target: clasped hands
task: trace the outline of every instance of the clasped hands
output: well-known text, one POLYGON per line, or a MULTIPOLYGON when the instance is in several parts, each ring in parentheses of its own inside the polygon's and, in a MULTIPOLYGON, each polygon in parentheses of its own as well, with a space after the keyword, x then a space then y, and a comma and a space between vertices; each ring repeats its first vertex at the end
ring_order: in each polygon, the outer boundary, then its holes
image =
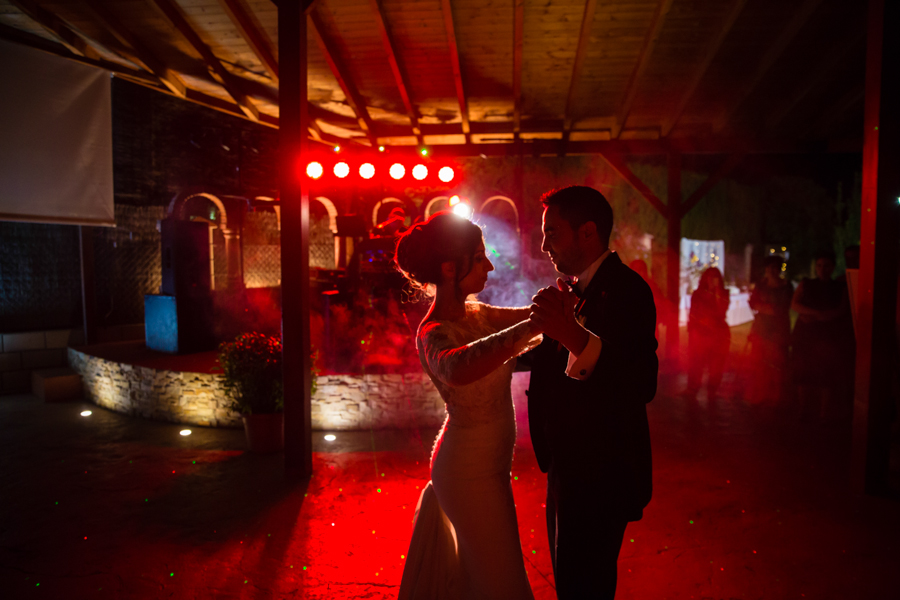
POLYGON ((586 331, 576 320, 575 309, 579 299, 560 277, 557 281, 557 287, 547 287, 540 290, 532 299, 533 303, 530 308, 529 320, 536 332, 541 332, 558 341, 575 354, 580 354, 587 343, 588 335, 586 331))

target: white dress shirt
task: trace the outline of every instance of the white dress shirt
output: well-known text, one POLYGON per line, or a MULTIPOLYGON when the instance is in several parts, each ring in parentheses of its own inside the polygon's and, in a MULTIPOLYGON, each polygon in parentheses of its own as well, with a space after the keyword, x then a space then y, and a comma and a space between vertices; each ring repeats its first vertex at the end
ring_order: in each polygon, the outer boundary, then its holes
MULTIPOLYGON (((566 369, 566 373, 569 377, 580 380, 585 380, 592 374, 602 349, 602 340, 591 332, 586 330, 589 336, 588 341, 581 353, 575 354, 570 351, 566 369)), ((608 249, 578 276, 575 286, 581 294, 585 291, 602 263, 612 252, 608 249)))

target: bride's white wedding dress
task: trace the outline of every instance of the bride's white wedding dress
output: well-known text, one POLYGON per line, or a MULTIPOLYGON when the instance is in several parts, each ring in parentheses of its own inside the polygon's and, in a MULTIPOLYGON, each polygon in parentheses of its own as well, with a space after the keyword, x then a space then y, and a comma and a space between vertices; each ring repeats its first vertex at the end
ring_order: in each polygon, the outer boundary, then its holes
POLYGON ((515 416, 510 386, 515 361, 511 360, 484 377, 468 385, 452 386, 448 384, 455 369, 477 362, 485 352, 500 345, 508 348, 513 357, 537 345, 541 336, 531 337, 527 320, 503 329, 522 313, 477 303, 467 303, 467 318, 454 321, 429 321, 420 327, 416 340, 420 361, 446 403, 448 415, 435 443, 431 461, 431 480, 421 494, 399 593, 399 600, 451 599, 528 600, 533 598, 525 570, 510 479, 511 464, 516 436, 515 416))

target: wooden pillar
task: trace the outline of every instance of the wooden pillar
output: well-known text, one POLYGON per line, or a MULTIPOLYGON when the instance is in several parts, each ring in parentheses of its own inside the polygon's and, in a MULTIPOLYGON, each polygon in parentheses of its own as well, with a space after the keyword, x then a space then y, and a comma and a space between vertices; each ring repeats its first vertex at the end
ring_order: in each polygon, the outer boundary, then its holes
POLYGON ((681 208, 682 187, 681 182, 681 155, 672 151, 668 156, 667 172, 668 176, 667 195, 667 252, 666 291, 668 303, 668 310, 666 326, 666 344, 665 353, 667 360, 677 359, 680 339, 678 321, 679 308, 680 272, 681 208))
POLYGON ((310 308, 309 242, 309 208, 308 185, 303 167, 306 158, 308 129, 307 102, 307 27, 304 3, 299 0, 281 0, 278 4, 280 139, 280 175, 282 295, 282 315, 285 457, 286 474, 291 478, 308 478, 312 473, 309 312, 310 308))
POLYGON ((97 309, 95 287, 95 266, 93 246, 93 228, 89 226, 79 226, 80 268, 81 278, 84 339, 85 345, 97 343, 97 309))
POLYGON ((898 199, 900 195, 900 171, 896 168, 900 157, 900 88, 897 75, 900 64, 900 41, 894 33, 900 25, 900 4, 893 1, 869 0, 863 152, 860 264, 857 298, 857 349, 851 472, 852 484, 857 491, 872 494, 884 493, 887 489, 890 447, 891 391, 891 375, 897 359, 896 323, 898 228, 898 199))

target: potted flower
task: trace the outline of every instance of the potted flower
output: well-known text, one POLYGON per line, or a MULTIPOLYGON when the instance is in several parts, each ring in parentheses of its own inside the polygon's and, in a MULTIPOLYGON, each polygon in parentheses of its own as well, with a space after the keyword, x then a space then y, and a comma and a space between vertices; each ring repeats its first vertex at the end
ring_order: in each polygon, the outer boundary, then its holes
POLYGON ((234 341, 222 343, 219 347, 218 369, 222 371, 223 386, 227 397, 231 400, 230 409, 241 414, 250 450, 256 452, 276 452, 283 448, 283 422, 282 345, 279 337, 254 332, 241 334, 234 341))

